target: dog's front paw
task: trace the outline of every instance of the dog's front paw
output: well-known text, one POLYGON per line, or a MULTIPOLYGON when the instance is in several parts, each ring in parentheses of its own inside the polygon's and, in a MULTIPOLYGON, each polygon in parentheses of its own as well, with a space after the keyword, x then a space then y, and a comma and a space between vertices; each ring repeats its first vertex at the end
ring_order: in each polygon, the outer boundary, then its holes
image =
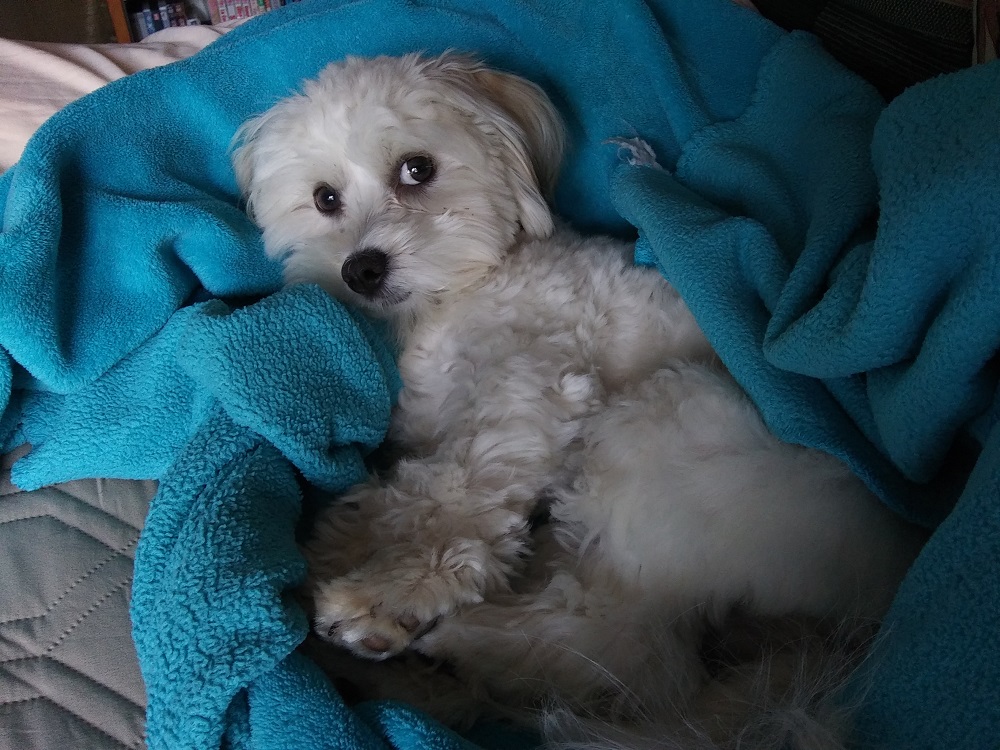
POLYGON ((483 562, 487 549, 483 542, 465 540, 442 551, 406 545, 385 549, 361 567, 342 577, 316 584, 314 588, 314 630, 321 638, 344 647, 361 657, 372 659, 384 659, 398 654, 431 629, 439 619, 452 613, 461 606, 481 602, 487 583, 483 562))

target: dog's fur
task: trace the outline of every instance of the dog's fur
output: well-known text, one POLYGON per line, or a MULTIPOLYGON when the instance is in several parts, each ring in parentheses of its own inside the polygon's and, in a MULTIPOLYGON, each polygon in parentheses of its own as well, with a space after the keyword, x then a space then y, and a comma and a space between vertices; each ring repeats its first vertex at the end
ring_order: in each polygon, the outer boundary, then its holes
POLYGON ((715 690, 701 649, 707 630, 724 626, 736 606, 760 618, 880 616, 914 554, 917 538, 891 516, 848 469, 827 455, 777 441, 714 353, 676 291, 657 272, 632 266, 630 245, 555 228, 544 196, 558 172, 564 131, 554 107, 537 86, 454 55, 411 57, 346 59, 241 129, 233 156, 237 176, 270 253, 283 258, 288 282, 317 282, 337 298, 391 321, 400 340, 403 386, 389 436, 407 452, 388 473, 355 488, 321 515, 309 546, 316 635, 359 656, 377 660, 414 651, 445 661, 460 686, 421 703, 455 719, 474 701, 529 709, 557 701, 579 716, 632 724, 652 711, 684 719, 692 701, 715 690), (363 252, 381 258, 365 282, 349 281, 363 252), (430 158, 434 176, 414 186, 409 176, 430 158), (530 517, 543 505, 551 521, 531 533, 530 517), (326 190, 322 211, 314 191, 326 190))

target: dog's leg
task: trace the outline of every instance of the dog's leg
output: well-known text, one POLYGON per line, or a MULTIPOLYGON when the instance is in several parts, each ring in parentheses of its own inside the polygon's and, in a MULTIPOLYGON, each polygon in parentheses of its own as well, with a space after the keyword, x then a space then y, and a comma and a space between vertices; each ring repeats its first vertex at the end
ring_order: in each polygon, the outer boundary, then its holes
POLYGON ((425 458, 400 461, 390 479, 360 486, 318 520, 307 551, 313 582, 316 633, 367 658, 384 658, 399 653, 440 618, 463 606, 478 603, 489 593, 506 590, 508 578, 517 571, 527 550, 528 519, 540 495, 560 472, 569 446, 580 429, 580 417, 592 408, 596 389, 588 375, 564 375, 554 379, 559 386, 523 385, 524 377, 506 388, 520 387, 528 394, 518 399, 502 393, 495 403, 483 397, 466 430, 455 430, 456 438, 440 445, 425 458))
POLYGON ((400 652, 439 618, 450 614, 461 606, 481 602, 486 593, 505 589, 508 577, 516 571, 527 548, 527 519, 545 480, 536 474, 515 471, 510 465, 496 464, 495 476, 480 475, 474 466, 453 462, 422 461, 402 464, 390 484, 373 483, 357 489, 318 521, 307 550, 313 583, 316 633, 365 657, 384 658, 400 652))
POLYGON ((653 592, 686 593, 696 601, 711 601, 723 614, 734 604, 746 602, 756 615, 778 617, 791 613, 820 617, 881 616, 919 546, 920 534, 894 517, 847 467, 829 455, 779 441, 767 429, 750 400, 727 374, 703 365, 682 363, 659 371, 590 420, 581 435, 582 457, 579 480, 552 507, 552 516, 563 524, 584 528, 589 537, 597 539, 622 576, 653 592))
POLYGON ((509 718, 530 725, 536 723, 540 707, 564 708, 607 720, 636 720, 652 709, 677 717, 708 676, 697 654, 702 634, 701 608, 668 596, 647 598, 617 581, 612 571, 594 569, 601 562, 593 547, 582 564, 577 554, 561 548, 553 538, 551 525, 533 533, 538 547, 525 572, 512 581, 518 592, 498 595, 488 601, 462 609, 413 642, 410 651, 380 663, 357 658, 318 639, 307 640, 309 654, 347 691, 362 700, 385 699, 404 701, 451 725, 465 727, 482 718, 509 718))
POLYGON ((679 717, 688 699, 696 694, 708 676, 698 656, 703 619, 700 608, 667 596, 644 600, 634 591, 623 589, 606 579, 596 583, 578 576, 569 560, 541 592, 504 596, 457 612, 412 645, 417 651, 445 661, 456 675, 479 695, 515 710, 515 718, 536 719, 539 708, 563 707, 580 714, 611 720, 635 721, 651 710, 673 709, 679 717))

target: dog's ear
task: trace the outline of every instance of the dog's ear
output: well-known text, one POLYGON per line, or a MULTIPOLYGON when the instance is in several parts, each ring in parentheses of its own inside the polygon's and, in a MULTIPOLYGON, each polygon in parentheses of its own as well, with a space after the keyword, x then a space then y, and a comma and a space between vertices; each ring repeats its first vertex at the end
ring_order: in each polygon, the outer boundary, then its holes
POLYGON ((268 115, 264 114, 253 118, 243 123, 236 132, 230 145, 230 157, 241 199, 245 202, 246 211, 253 219, 253 189, 257 158, 256 140, 259 133, 266 123, 268 115))
POLYGON ((285 121, 286 112, 300 97, 293 97, 279 103, 267 111, 244 122, 237 130, 230 144, 230 157, 240 195, 245 204, 245 209, 251 218, 257 219, 256 205, 262 177, 269 176, 261 172, 269 171, 266 165, 271 164, 271 170, 282 163, 274 145, 288 138, 265 137, 278 121, 285 121))
POLYGON ((564 146, 564 127, 561 117, 548 97, 538 86, 517 76, 482 68, 475 76, 481 87, 516 123, 523 135, 510 132, 510 148, 513 159, 512 166, 518 177, 525 181, 522 211, 530 215, 527 222, 522 218, 526 233, 547 236, 552 232, 551 219, 545 199, 553 194, 560 169, 564 146), (539 205, 545 216, 532 217, 539 205))
POLYGON ((519 211, 519 218, 524 231, 530 237, 545 238, 553 232, 553 221, 546 199, 554 189, 563 154, 565 135, 562 119, 549 98, 540 87, 518 76, 493 70, 472 59, 450 53, 433 60, 429 67, 471 98, 466 107, 474 117, 484 117, 501 141, 519 211))

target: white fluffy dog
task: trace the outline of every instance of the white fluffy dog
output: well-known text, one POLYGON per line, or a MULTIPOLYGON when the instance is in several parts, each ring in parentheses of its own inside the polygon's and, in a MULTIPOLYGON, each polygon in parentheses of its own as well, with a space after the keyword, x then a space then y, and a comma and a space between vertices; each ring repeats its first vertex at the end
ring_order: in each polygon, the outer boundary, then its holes
POLYGON ((882 613, 914 554, 915 540, 845 467, 824 454, 779 442, 714 354, 681 298, 657 272, 632 266, 630 245, 555 228, 544 194, 556 177, 563 145, 562 124, 552 104, 537 86, 454 55, 411 57, 346 59, 241 129, 233 156, 237 175, 270 254, 283 258, 288 282, 317 282, 338 298, 391 322, 400 342, 399 364, 404 383, 389 436, 407 452, 388 473, 355 488, 320 517, 309 549, 317 635, 362 657, 381 660, 409 649, 447 661, 452 671, 491 699, 522 707, 557 698, 601 715, 636 716, 662 705, 681 707, 707 680, 700 639, 737 605, 759 616, 803 615, 821 618, 882 613), (539 527, 529 521, 542 506, 551 520, 539 527))

